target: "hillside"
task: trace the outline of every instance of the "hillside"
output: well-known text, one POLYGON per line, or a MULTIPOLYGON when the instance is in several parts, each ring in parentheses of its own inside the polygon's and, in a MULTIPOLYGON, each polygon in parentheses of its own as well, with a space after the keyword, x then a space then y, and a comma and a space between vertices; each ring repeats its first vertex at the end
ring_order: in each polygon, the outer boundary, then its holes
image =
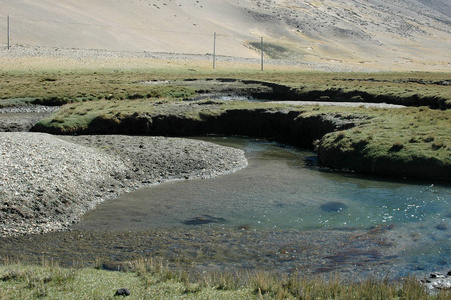
POLYGON ((429 70, 451 70, 451 3, 447 0, 259 0, 199 0, 195 1, 181 0, 104 0, 94 1, 82 0, 68 1, 46 0, 3 0, 0 16, 0 40, 6 45, 6 18, 10 16, 11 44, 73 48, 88 48, 118 50, 204 54, 213 52, 213 34, 217 31, 216 48, 217 54, 244 57, 259 57, 260 37, 264 38, 267 57, 286 59, 357 65, 367 67, 381 67, 386 69, 429 70))

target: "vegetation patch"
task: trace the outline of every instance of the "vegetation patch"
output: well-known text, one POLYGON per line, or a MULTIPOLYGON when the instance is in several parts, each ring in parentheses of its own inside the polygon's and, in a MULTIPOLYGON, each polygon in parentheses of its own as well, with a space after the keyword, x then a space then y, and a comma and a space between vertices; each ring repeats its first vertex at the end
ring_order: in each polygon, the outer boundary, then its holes
POLYGON ((262 72, 231 69, 227 71, 216 71, 198 70, 194 73, 182 68, 174 69, 153 69, 134 71, 107 70, 100 72, 81 70, 72 71, 10 72, 4 71, 0 72, 0 99, 32 98, 42 104, 60 102, 72 102, 107 99, 112 100, 174 97, 179 98, 187 98, 194 95, 197 89, 195 85, 188 86, 172 85, 172 81, 220 78, 224 80, 229 79, 254 82, 259 81, 284 86, 286 90, 291 90, 287 95, 299 100, 357 101, 372 102, 383 102, 413 106, 426 106, 445 109, 451 107, 451 86, 444 84, 437 84, 437 82, 450 82, 451 75, 447 73, 350 73, 304 72, 294 71, 274 71, 262 72), (170 84, 142 84, 146 82, 162 82, 167 80, 170 84))
POLYGON ((0 81, 0 99, 32 98, 32 104, 53 105, 61 105, 74 102, 88 101, 105 99, 112 100, 155 98, 171 97, 176 98, 185 98, 194 95, 195 90, 188 87, 182 87, 166 85, 162 86, 158 85, 144 85, 136 78, 142 78, 143 75, 122 73, 116 72, 101 73, 93 72, 95 73, 72 72, 65 73, 57 72, 49 79, 49 74, 24 73, 0 74, 0 77, 8 77, 7 81, 0 81))
POLYGON ((34 99, 35 98, 12 98, 10 99, 2 99, 0 102, 0 108, 15 107, 25 106, 33 103, 34 99))
POLYGON ((436 173, 436 177, 449 178, 451 173, 451 139, 448 133, 451 127, 451 115, 449 111, 439 111, 422 108, 408 108, 396 113, 391 110, 372 110, 377 116, 357 128, 360 130, 346 130, 346 138, 341 138, 341 133, 329 133, 323 138, 319 147, 319 158, 322 163, 337 168, 344 168, 361 172, 391 175, 408 175, 411 171, 423 178, 422 174, 431 174, 431 169, 442 170, 436 173))
POLYGON ((429 295, 421 284, 413 278, 407 278, 400 282, 392 282, 387 279, 369 279, 359 282, 346 281, 337 276, 329 280, 318 278, 308 278, 298 274, 287 276, 255 271, 236 273, 207 273, 193 277, 181 269, 171 271, 161 260, 141 259, 129 263, 127 269, 119 272, 106 271, 96 268, 72 269, 64 269, 55 264, 44 261, 41 265, 30 265, 7 262, 0 266, 0 285, 2 289, 2 299, 114 299, 118 290, 125 288, 131 292, 130 299, 376 299, 448 299, 450 293, 443 290, 434 295, 429 295))

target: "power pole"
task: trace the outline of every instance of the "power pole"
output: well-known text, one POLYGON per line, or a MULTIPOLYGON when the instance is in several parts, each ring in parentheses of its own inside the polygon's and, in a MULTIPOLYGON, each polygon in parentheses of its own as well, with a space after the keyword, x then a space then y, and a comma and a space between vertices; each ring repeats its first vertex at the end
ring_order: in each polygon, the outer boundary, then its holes
POLYGON ((7 48, 9 51, 10 47, 10 18, 8 14, 7 19, 7 48))
POLYGON ((216 67, 216 35, 217 37, 216 32, 214 32, 214 47, 213 51, 214 49, 213 54, 213 69, 217 68, 216 67))
POLYGON ((264 56, 263 41, 263 37, 261 37, 261 71, 265 70, 264 69, 264 56))

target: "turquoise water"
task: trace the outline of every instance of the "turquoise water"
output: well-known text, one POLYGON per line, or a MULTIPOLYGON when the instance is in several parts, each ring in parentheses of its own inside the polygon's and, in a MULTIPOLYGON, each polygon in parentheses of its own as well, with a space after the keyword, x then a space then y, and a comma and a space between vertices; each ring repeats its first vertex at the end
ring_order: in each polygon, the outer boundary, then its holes
MULTIPOLYGON (((239 228, 268 232, 277 230, 278 234, 295 231, 340 232, 355 232, 356 236, 379 234, 383 250, 393 257, 393 268, 397 268, 397 275, 419 270, 442 270, 451 266, 451 186, 431 181, 386 180, 379 178, 364 177, 349 173, 339 173, 319 168, 314 162, 314 153, 300 150, 266 141, 232 138, 211 137, 206 140, 243 149, 249 161, 248 167, 229 175, 206 180, 189 180, 170 182, 142 189, 107 202, 85 216, 80 224, 75 226, 76 230, 113 231, 138 231, 159 229, 216 230, 239 228)), ((334 240, 324 240, 324 244, 333 247, 334 240)))

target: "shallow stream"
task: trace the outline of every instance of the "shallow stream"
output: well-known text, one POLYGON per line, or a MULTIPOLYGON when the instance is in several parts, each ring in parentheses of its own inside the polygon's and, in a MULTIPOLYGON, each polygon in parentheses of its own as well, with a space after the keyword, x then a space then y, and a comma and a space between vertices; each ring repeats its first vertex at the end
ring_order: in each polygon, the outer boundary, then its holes
POLYGON ((102 260, 105 268, 113 268, 130 259, 145 256, 157 256, 198 271, 242 268, 274 270, 287 273, 298 270, 311 274, 331 274, 337 272, 346 276, 392 276, 448 270, 451 264, 451 186, 430 181, 385 180, 323 170, 315 165, 314 153, 300 150, 266 141, 232 138, 211 137, 202 139, 244 149, 250 166, 235 173, 207 180, 189 180, 170 182, 141 189, 105 203, 83 217, 82 222, 74 226, 71 232, 55 233, 40 236, 7 239, 4 248, 17 256, 30 257, 46 256, 66 264, 84 261, 102 260))

